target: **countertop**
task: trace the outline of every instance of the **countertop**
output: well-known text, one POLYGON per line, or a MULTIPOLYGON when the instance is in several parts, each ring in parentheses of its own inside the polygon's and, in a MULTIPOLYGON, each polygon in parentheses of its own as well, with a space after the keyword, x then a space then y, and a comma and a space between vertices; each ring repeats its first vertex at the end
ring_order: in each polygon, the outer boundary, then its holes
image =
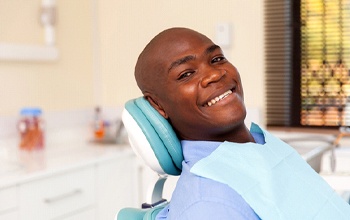
POLYGON ((0 189, 6 187, 31 181, 55 174, 67 172, 84 166, 96 164, 104 160, 109 160, 134 154, 131 148, 125 141, 123 144, 112 143, 101 143, 93 141, 88 129, 75 128, 56 131, 46 134, 46 140, 45 149, 29 152, 18 149, 18 139, 14 137, 0 140, 0 189))

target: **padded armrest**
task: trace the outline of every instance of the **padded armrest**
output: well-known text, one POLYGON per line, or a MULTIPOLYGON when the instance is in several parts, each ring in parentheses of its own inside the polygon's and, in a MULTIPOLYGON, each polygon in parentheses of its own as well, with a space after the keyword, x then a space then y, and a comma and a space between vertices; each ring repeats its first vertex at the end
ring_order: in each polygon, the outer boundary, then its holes
POLYGON ((167 202, 166 204, 157 206, 151 209, 146 212, 143 218, 143 220, 154 220, 159 212, 167 205, 169 204, 167 202))
POLYGON ((116 220, 154 220, 156 216, 165 206, 169 204, 168 202, 167 202, 160 205, 147 209, 127 208, 120 210, 115 219, 116 220))
POLYGON ((122 208, 124 209, 120 210, 115 219, 116 220, 143 220, 143 218, 148 210, 149 209, 145 209, 129 208, 122 208))

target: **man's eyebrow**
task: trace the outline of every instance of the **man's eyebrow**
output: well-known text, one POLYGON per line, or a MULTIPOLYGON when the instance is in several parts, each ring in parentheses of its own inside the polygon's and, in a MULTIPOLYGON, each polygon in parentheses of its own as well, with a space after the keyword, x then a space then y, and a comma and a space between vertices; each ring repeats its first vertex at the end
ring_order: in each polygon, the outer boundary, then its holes
POLYGON ((207 48, 205 52, 208 54, 216 50, 216 49, 220 49, 220 47, 218 45, 214 44, 215 45, 211 45, 211 46, 207 48))
POLYGON ((174 68, 191 60, 194 60, 195 58, 196 57, 192 55, 188 55, 173 62, 172 63, 169 68, 168 71, 169 72, 174 68))
MULTIPOLYGON (((168 73, 174 68, 191 60, 194 60, 195 58, 196 57, 192 55, 188 55, 173 62, 172 63, 170 66, 168 70, 168 73)), ((220 48, 219 46, 214 44, 214 45, 209 46, 205 51, 206 54, 210 54, 211 53, 217 49, 221 49, 220 48)))

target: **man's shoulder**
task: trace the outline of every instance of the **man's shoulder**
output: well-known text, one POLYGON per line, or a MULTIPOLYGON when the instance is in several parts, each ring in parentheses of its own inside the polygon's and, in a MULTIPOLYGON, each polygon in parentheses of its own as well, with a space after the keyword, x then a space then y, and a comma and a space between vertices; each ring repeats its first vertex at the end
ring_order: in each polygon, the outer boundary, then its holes
POLYGON ((242 203, 246 204, 244 200, 237 192, 227 185, 213 180, 197 176, 185 170, 184 170, 179 179, 175 189, 172 196, 171 203, 170 207, 173 207, 177 209, 185 209, 190 206, 194 204, 199 204, 204 207, 206 203, 207 204, 212 205, 212 203, 216 203, 223 204, 234 207, 241 206, 242 203))
POLYGON ((231 219, 233 218, 238 219, 258 219, 255 213, 240 195, 233 189, 226 185, 213 180, 201 177, 194 174, 185 166, 181 175, 178 181, 167 210, 163 210, 162 215, 163 219, 231 219))

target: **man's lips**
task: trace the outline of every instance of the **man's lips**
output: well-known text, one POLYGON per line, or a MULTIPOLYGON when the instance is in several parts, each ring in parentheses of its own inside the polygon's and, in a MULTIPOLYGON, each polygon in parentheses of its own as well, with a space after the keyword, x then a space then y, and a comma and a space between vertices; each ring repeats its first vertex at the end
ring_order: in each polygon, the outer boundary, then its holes
POLYGON ((205 105, 205 106, 210 107, 214 105, 227 97, 233 93, 234 90, 235 92, 235 88, 228 90, 222 94, 208 101, 205 105))

